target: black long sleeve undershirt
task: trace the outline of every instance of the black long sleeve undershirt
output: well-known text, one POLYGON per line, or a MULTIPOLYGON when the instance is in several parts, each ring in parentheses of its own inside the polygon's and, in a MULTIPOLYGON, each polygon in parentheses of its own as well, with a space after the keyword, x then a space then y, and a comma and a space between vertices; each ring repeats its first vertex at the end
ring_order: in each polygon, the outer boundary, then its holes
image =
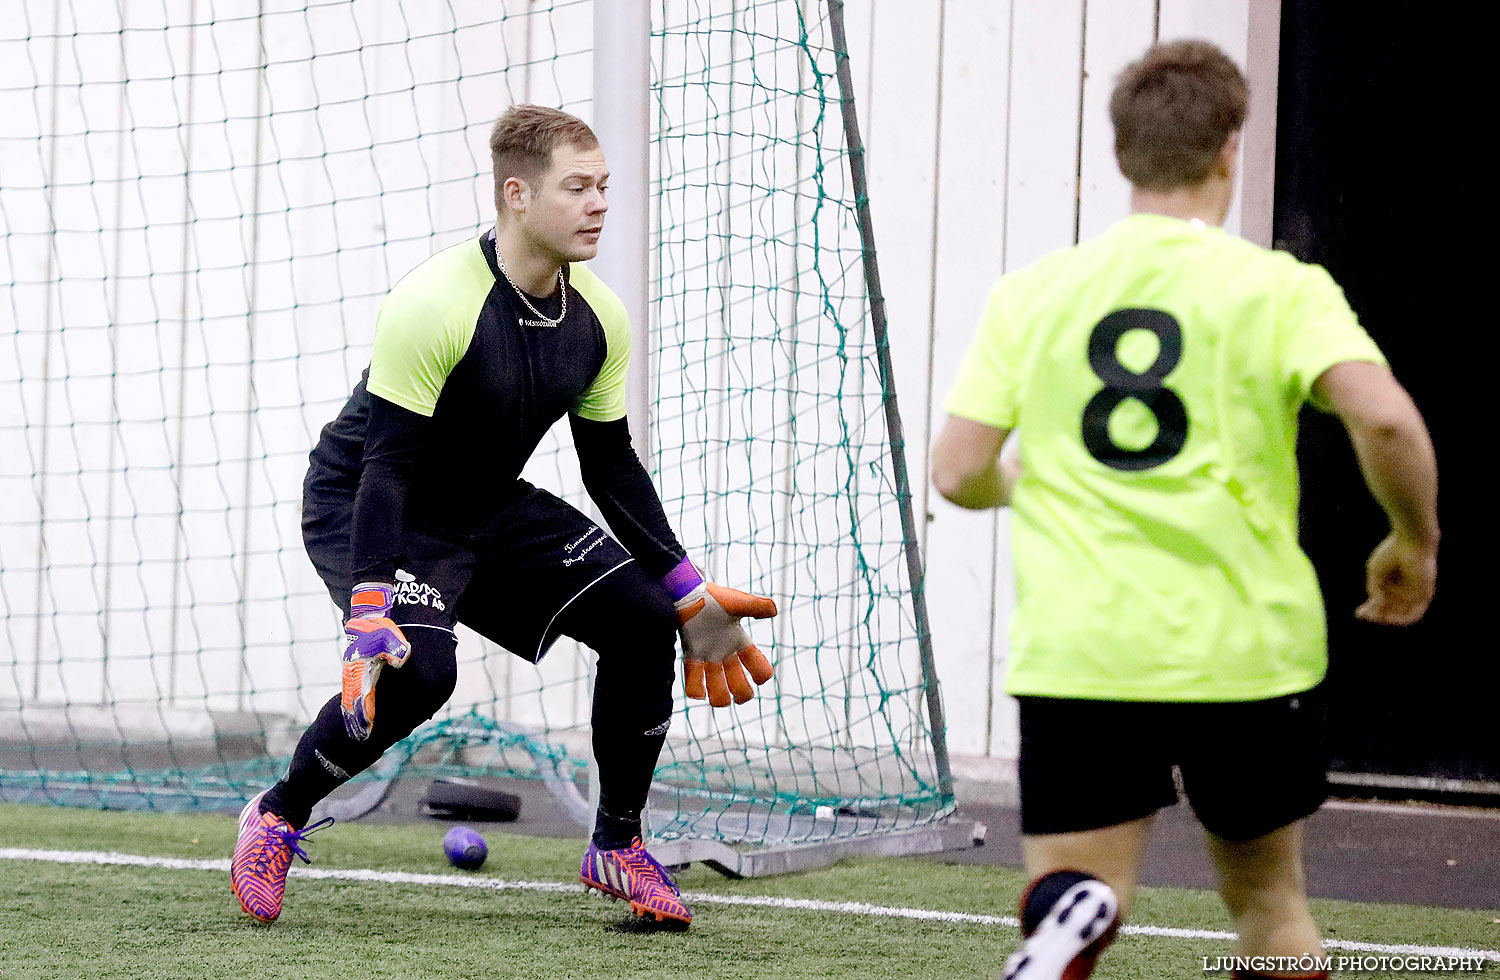
MULTIPOLYGON (((431 420, 372 394, 351 536, 353 582, 394 581, 394 572, 404 559, 405 505, 411 476, 426 439, 431 420)), ((655 577, 665 576, 686 556, 668 522, 655 488, 633 449, 627 421, 596 422, 569 415, 585 488, 620 543, 655 577)))
POLYGON ((668 522, 655 487, 634 451, 626 418, 603 423, 569 414, 569 418, 585 488, 617 539, 653 577, 663 577, 681 562, 685 554, 668 522))
POLYGON ((372 394, 371 405, 362 458, 362 465, 355 502, 351 535, 353 583, 376 581, 392 583, 396 569, 404 559, 405 505, 410 478, 431 424, 430 419, 372 394))

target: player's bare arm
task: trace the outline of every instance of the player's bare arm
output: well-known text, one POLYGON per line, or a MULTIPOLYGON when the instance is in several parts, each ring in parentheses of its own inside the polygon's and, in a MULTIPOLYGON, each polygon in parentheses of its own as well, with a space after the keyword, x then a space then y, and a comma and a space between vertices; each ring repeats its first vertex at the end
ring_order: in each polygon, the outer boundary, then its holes
POLYGON ((1436 509, 1437 479, 1435 456, 1429 433, 1412 399, 1387 368, 1374 363, 1344 362, 1327 369, 1313 386, 1314 403, 1337 414, 1350 435, 1366 484, 1389 518, 1391 533, 1376 547, 1367 564, 1368 600, 1355 611, 1359 618, 1386 625, 1411 625, 1422 618, 1434 597, 1439 531, 1436 509))
POLYGON ((994 427, 950 414, 932 450, 932 479, 940 494, 953 503, 968 509, 988 509, 1008 505, 1020 470, 1019 455, 1001 454, 1011 430, 994 427))

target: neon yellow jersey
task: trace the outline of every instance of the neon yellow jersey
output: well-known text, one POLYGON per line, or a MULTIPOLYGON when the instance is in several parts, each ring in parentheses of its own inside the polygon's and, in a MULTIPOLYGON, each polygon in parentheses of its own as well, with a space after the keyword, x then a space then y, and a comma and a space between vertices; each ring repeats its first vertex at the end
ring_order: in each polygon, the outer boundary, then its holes
POLYGON ((612 421, 626 417, 626 386, 631 350, 631 327, 628 314, 622 301, 587 265, 572 263, 569 272, 569 282, 591 306, 604 329, 607 345, 607 354, 603 365, 594 380, 573 406, 572 413, 593 421, 612 421))
POLYGON ((1274 697, 1311 688, 1326 672, 1326 623, 1317 577, 1297 541, 1298 477, 1295 452, 1298 410, 1325 369, 1344 360, 1386 363, 1327 271, 1195 222, 1144 214, 1126 218, 1095 239, 1002 278, 992 290, 945 407, 950 414, 1020 433, 1025 468, 1014 493, 1012 530, 1018 585, 1006 689, 1010 694, 1139 701, 1240 701, 1274 697))
MULTIPOLYGON (((512 323, 527 314, 513 307, 512 288, 497 282, 492 264, 493 244, 484 239, 472 239, 450 247, 430 257, 395 286, 379 308, 367 388, 372 393, 423 416, 432 417, 451 374, 471 350, 477 329, 495 329, 498 322, 512 323), (506 302, 494 302, 496 291, 506 302)), ((575 327, 591 335, 590 319, 597 318, 603 334, 603 362, 593 361, 592 344, 570 340, 565 346, 580 361, 598 365, 584 389, 577 394, 569 410, 583 418, 595 421, 611 421, 626 417, 626 381, 630 356, 631 329, 627 311, 618 296, 584 264, 572 263, 568 270, 567 283, 587 304, 574 303, 565 329, 575 327)), ((533 353, 524 345, 509 345, 497 359, 505 368, 512 368, 533 353)), ((576 385, 576 378, 547 378, 564 386, 576 385)))
POLYGON ((397 283, 379 307, 367 387, 370 393, 425 417, 432 417, 448 377, 467 352, 496 281, 477 239, 471 239, 435 253, 397 283))

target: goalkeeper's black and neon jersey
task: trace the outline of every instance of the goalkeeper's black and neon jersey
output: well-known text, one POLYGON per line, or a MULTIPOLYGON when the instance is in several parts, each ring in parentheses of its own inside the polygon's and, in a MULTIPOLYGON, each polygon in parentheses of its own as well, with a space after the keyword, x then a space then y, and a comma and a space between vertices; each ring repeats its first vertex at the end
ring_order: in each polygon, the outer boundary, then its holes
MULTIPOLYGON (((530 489, 518 476, 546 431, 566 413, 591 430, 578 443, 587 481, 591 470, 606 475, 588 486, 596 500, 606 495, 631 510, 627 522, 652 532, 640 542, 621 539, 633 551, 661 552, 649 565, 669 567, 682 556, 647 478, 628 450, 624 391, 629 355, 629 321, 620 299, 583 265, 567 267, 566 316, 553 326, 549 321, 562 313, 562 290, 547 298, 529 297, 534 313, 498 270, 493 233, 458 244, 432 256, 399 281, 379 308, 371 365, 337 418, 326 426, 313 452, 306 487, 308 506, 354 506, 354 571, 387 580, 402 554, 402 532, 408 523, 463 537, 485 536, 505 506, 530 489), (598 459, 583 459, 589 446, 598 459)), ((607 519, 622 533, 607 502, 599 501, 607 519)))

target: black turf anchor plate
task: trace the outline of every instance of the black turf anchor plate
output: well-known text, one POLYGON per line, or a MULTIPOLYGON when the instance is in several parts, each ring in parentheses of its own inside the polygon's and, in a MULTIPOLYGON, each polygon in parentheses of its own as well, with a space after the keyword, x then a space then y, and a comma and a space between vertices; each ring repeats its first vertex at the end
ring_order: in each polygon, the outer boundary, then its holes
POLYGON ((455 778, 438 778, 431 783, 421 803, 423 814, 440 819, 507 822, 517 820, 522 802, 519 795, 482 785, 474 780, 455 778))

